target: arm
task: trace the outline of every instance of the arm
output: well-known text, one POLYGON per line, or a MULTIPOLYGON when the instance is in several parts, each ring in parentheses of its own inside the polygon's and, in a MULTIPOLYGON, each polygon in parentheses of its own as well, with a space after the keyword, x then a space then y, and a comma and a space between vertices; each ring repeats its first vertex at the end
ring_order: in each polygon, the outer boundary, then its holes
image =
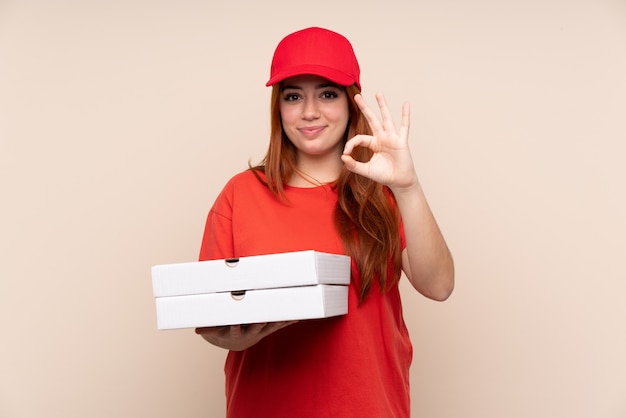
MULTIPOLYGON (((233 188, 230 182, 218 197, 208 215, 201 245, 199 260, 234 258, 235 254, 233 238, 232 205, 232 198, 233 188)), ((240 351, 250 347, 272 333, 296 321, 286 321, 284 322, 261 323, 246 325, 238 325, 196 328, 195 332, 208 342, 218 347, 230 350, 240 351)))
POLYGON ((454 287, 454 266, 451 254, 426 200, 420 184, 416 182, 411 188, 399 191, 393 190, 403 220, 406 238, 406 248, 402 253, 403 265, 403 270, 414 288, 425 296, 434 300, 443 301, 449 297, 454 287))
POLYGON ((417 176, 408 145, 410 110, 408 103, 403 104, 401 129, 397 133, 383 94, 377 94, 376 98, 381 112, 382 122, 377 118, 360 95, 355 96, 355 100, 373 131, 373 135, 357 135, 346 143, 342 159, 349 170, 388 186, 394 195, 404 224, 406 239, 406 248, 403 252, 403 271, 415 289, 428 298, 442 301, 448 298, 454 288, 454 266, 452 257, 429 206, 417 176), (355 146, 364 146, 370 148, 374 153, 370 161, 362 163, 354 160, 350 155, 355 146))

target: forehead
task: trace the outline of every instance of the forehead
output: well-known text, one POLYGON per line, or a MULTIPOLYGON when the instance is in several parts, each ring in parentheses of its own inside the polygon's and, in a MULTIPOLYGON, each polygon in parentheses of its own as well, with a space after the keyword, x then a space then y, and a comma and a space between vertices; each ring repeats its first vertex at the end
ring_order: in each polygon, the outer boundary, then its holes
POLYGON ((340 88, 337 84, 323 77, 315 75, 304 74, 285 79, 280 83, 281 89, 290 88, 300 88, 309 87, 322 88, 326 88, 330 86, 340 88))

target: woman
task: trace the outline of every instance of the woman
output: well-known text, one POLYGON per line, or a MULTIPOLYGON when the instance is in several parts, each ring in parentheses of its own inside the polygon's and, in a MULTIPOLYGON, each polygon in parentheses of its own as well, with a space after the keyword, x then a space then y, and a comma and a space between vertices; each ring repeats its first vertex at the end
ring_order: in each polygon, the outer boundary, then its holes
POLYGON ((454 287, 453 260, 421 189, 408 146, 409 104, 403 104, 400 130, 396 131, 383 95, 375 95, 383 118, 379 120, 360 95, 360 70, 350 42, 340 34, 321 28, 308 28, 288 35, 279 43, 274 54, 268 86, 272 86, 270 146, 263 163, 231 178, 209 212, 199 259, 217 259, 313 249, 352 256, 352 272, 347 315, 328 319, 205 328, 195 330, 208 342, 230 350, 225 364, 228 417, 410 417, 409 368, 413 351, 402 313, 398 284, 402 270, 414 288, 429 299, 446 300, 454 287))

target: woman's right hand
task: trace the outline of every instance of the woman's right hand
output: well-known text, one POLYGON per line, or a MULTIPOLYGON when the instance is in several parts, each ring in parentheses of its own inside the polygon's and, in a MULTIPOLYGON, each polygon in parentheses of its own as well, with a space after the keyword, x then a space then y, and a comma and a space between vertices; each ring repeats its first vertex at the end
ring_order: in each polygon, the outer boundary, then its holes
POLYGON ((238 325, 211 327, 196 328, 195 332, 208 342, 216 346, 230 350, 237 351, 242 351, 252 346, 268 335, 281 329, 299 321, 284 321, 280 322, 257 323, 246 325, 238 325))

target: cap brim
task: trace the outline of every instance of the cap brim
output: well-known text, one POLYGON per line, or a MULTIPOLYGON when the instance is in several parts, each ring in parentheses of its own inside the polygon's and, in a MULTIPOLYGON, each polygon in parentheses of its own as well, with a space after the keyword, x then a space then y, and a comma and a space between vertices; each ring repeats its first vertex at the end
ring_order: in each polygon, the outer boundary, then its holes
POLYGON ((301 66, 293 67, 286 71, 276 74, 266 83, 266 86, 271 86, 291 77, 302 75, 314 75, 322 77, 342 86, 348 86, 356 83, 352 77, 344 73, 328 67, 316 65, 303 65, 301 66))

